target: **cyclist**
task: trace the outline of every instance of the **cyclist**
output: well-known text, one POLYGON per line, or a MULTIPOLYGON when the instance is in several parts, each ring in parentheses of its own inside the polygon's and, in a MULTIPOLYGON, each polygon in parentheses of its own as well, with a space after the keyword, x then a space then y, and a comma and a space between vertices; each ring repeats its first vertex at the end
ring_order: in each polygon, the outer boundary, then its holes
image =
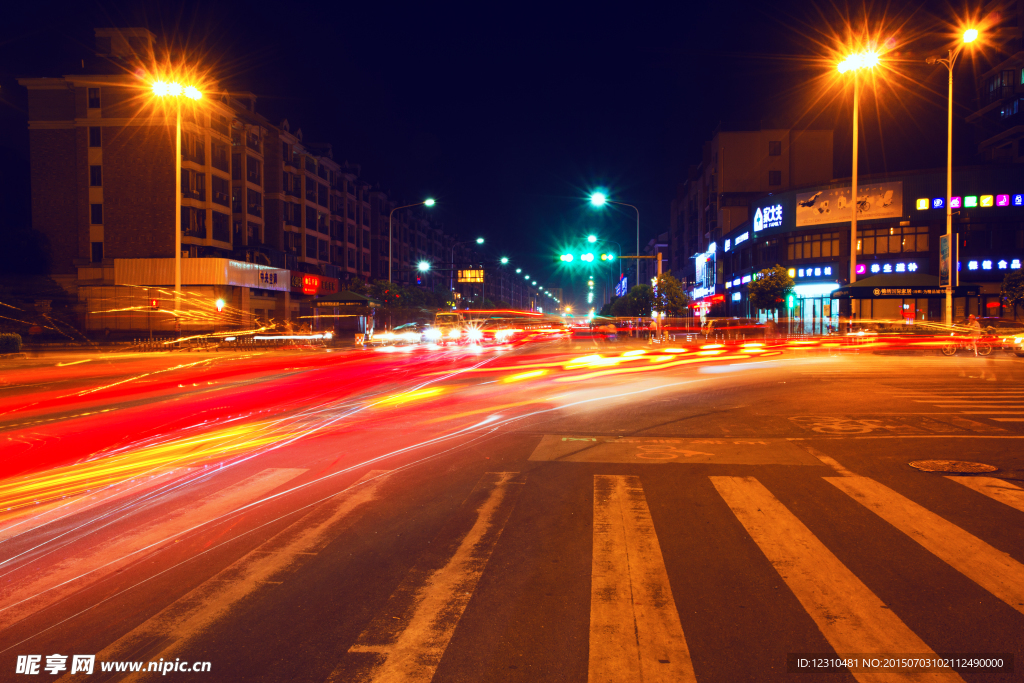
POLYGON ((975 315, 971 314, 968 321, 968 333, 970 336, 970 347, 973 349, 975 356, 978 356, 978 340, 983 332, 980 324, 975 315))

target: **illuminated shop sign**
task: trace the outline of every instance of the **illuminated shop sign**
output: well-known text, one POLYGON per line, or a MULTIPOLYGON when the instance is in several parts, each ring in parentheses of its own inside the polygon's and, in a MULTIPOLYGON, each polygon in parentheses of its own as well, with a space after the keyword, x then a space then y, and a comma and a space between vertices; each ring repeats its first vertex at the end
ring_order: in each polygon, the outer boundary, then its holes
POLYGON ((618 284, 615 285, 615 290, 616 296, 620 297, 625 296, 628 292, 628 282, 627 277, 623 276, 618 284))
MULTIPOLYGON (((972 208, 1007 207, 1011 206, 1024 207, 1024 194, 996 194, 998 195, 954 196, 950 197, 949 204, 950 209, 972 208)), ((944 198, 917 198, 915 205, 917 210, 940 209, 945 208, 944 198)))
POLYGON ((731 246, 731 239, 726 239, 724 243, 724 251, 727 252, 730 250, 731 246))
POLYGON ((919 264, 916 262, 888 262, 884 263, 878 262, 874 262, 869 264, 865 263, 857 264, 855 270, 857 275, 861 275, 870 272, 871 274, 902 273, 913 273, 919 271, 919 264))
POLYGON ((833 266, 819 266, 821 267, 805 268, 792 268, 788 269, 788 273, 791 278, 824 277, 831 277, 833 273, 833 266))
POLYGON ((732 300, 735 301, 741 301, 742 297, 742 296, 741 292, 734 292, 732 296, 732 300))
POLYGON ((261 284, 270 285, 278 285, 278 273, 270 271, 259 271, 258 278, 261 284))
POLYGON ((1002 270, 1008 270, 1006 269, 1016 270, 1021 268, 1021 259, 1014 259, 1008 262, 1005 259, 997 261, 987 259, 985 260, 972 260, 967 262, 967 268, 969 271, 984 270, 991 270, 995 269, 1002 270))
POLYGON ((755 213, 753 220, 753 226, 754 232, 758 232, 764 229, 779 227, 782 225, 782 214, 783 206, 781 204, 769 207, 758 208, 755 213))
MULTIPOLYGON (((745 232, 735 238, 734 245, 738 246, 740 244, 748 240, 749 238, 749 232, 745 232)), ((756 223, 755 224, 755 230, 757 230, 756 223)))

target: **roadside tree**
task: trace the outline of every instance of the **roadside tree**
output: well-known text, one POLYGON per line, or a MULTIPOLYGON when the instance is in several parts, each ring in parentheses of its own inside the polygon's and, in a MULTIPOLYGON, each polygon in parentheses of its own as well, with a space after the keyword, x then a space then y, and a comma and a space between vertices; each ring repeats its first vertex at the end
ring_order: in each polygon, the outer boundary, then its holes
POLYGON ((665 312, 668 316, 677 317, 684 315, 688 309, 690 301, 680 281, 670 274, 664 273, 657 278, 656 285, 657 294, 654 296, 653 309, 665 312))
POLYGON ((751 282, 748 287, 749 301, 759 311, 763 310, 774 312, 777 319, 778 312, 783 306, 787 296, 793 292, 794 280, 789 276, 786 268, 777 265, 769 269, 761 270, 751 282))
POLYGON ((1017 306, 1024 307, 1024 269, 1020 269, 1009 272, 1004 278, 1001 290, 1001 296, 1005 304, 1010 307, 1011 310, 1015 315, 1017 306))

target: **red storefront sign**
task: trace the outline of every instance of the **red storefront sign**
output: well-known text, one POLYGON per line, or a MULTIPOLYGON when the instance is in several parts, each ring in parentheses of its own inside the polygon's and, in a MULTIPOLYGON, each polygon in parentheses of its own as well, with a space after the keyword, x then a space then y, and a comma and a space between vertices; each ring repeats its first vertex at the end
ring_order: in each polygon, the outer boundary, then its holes
POLYGON ((339 289, 339 279, 292 271, 291 276, 291 289, 306 295, 321 295, 337 293, 339 289))

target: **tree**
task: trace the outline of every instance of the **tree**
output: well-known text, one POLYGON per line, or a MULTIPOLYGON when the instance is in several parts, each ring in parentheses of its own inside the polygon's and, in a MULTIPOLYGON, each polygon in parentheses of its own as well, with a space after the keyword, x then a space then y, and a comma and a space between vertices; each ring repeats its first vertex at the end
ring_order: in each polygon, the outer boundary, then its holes
POLYGON ((1001 296, 1005 304, 1010 307, 1015 317, 1017 306, 1024 306, 1024 269, 1019 269, 1014 271, 1009 272, 1004 278, 1001 290, 1001 296))
POLYGON ((783 306, 787 296, 792 293, 794 284, 793 279, 789 276, 786 268, 778 265, 771 268, 763 270, 756 274, 755 279, 751 281, 748 287, 749 300, 757 310, 775 311, 777 317, 778 310, 783 306))
POLYGON ((657 294, 652 305, 655 310, 662 311, 673 317, 678 317, 684 315, 688 309, 690 301, 680 281, 670 274, 664 273, 657 278, 656 287, 657 294))
POLYGON ((611 313, 618 317, 645 317, 650 316, 653 297, 652 286, 645 285, 636 285, 630 289, 626 296, 615 299, 611 306, 611 313))

